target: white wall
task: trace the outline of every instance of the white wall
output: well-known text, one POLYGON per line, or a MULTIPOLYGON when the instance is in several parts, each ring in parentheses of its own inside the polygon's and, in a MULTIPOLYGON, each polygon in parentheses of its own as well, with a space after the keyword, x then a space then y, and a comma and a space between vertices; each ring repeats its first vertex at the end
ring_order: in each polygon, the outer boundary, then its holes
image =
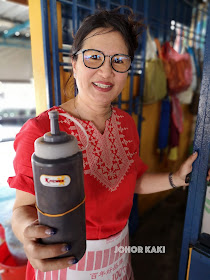
POLYGON ((0 81, 30 81, 30 80, 33 76, 32 70, 32 66, 31 49, 21 48, 9 47, 4 46, 0 46, 0 81))
POLYGON ((19 108, 17 109, 24 108, 29 108, 27 109, 35 108, 35 92, 33 82, 32 80, 30 83, 14 83, 0 82, 0 110, 4 109, 15 108, 19 108))

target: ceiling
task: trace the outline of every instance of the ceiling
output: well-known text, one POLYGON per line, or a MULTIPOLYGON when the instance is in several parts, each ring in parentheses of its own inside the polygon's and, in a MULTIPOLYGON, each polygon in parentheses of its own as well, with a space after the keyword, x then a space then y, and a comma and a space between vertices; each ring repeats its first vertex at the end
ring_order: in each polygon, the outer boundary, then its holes
MULTIPOLYGON (((27 5, 17 3, 10 1, 0 0, 0 62, 1 60, 0 69, 0 81, 29 81, 32 77, 31 47, 30 40, 30 32, 29 13, 29 9, 27 5)), ((17 1, 20 2, 25 2, 23 1, 17 1)))
POLYGON ((5 44, 5 45, 9 44, 11 45, 13 41, 12 39, 15 39, 14 44, 18 44, 18 41, 21 45, 25 44, 26 47, 30 47, 30 36, 29 15, 29 10, 28 6, 22 4, 18 4, 13 2, 0 0, 0 45, 5 44))

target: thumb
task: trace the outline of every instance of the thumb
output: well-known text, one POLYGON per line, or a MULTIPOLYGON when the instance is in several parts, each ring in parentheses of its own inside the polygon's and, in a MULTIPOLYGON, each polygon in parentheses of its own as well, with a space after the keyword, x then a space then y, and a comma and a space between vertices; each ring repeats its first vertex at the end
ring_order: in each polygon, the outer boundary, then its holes
POLYGON ((197 158, 198 157, 198 153, 196 150, 191 156, 190 155, 186 161, 186 165, 191 166, 192 166, 192 165, 197 158))

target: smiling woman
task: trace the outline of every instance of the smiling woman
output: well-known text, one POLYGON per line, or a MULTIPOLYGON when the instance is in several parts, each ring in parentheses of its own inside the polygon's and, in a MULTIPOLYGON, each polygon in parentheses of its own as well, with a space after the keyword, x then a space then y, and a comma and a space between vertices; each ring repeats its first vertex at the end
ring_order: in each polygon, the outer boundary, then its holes
POLYGON ((175 187, 186 185, 185 180, 186 175, 191 172, 193 161, 198 157, 196 153, 187 160, 176 173, 170 175, 170 183, 167 174, 145 174, 147 167, 139 157, 139 138, 135 123, 131 116, 122 110, 112 107, 111 103, 120 93, 125 85, 130 67, 138 44, 137 38, 142 28, 141 22, 135 21, 132 11, 127 15, 120 14, 119 10, 101 11, 86 18, 75 36, 71 54, 73 74, 78 91, 77 96, 58 107, 56 106, 32 119, 25 124, 17 136, 14 144, 16 151, 16 156, 14 162, 16 176, 9 178, 9 185, 17 189, 17 193, 13 216, 13 230, 23 244, 29 261, 27 273, 27 279, 61 279, 65 280, 74 279, 82 280, 91 279, 133 279, 132 271, 129 254, 125 252, 121 253, 114 253, 116 246, 129 246, 128 225, 128 220, 132 206, 134 192, 140 193, 153 192, 170 189, 172 182, 175 187), (33 176, 31 166, 31 156, 34 150, 34 141, 50 130, 48 114, 50 110, 56 110, 60 113, 59 120, 60 130, 74 135, 83 154, 84 185, 86 198, 86 226, 87 248, 84 257, 78 262, 74 256, 65 257, 65 253, 71 250, 71 244, 55 244, 47 245, 39 244, 39 239, 55 235, 57 229, 38 224, 35 203, 33 176), (81 124, 89 137, 89 146, 84 149, 87 143, 81 128, 74 122, 72 118, 81 124), (63 113, 70 114, 71 120, 65 117, 63 113))
MULTIPOLYGON (((110 116, 111 112, 110 105, 113 100, 119 95, 123 88, 127 79, 128 72, 131 62, 127 47, 122 36, 119 31, 116 31, 111 28, 98 28, 91 32, 84 39, 83 50, 72 54, 72 64, 78 90, 79 93, 76 99, 77 110, 79 111, 82 118, 93 121, 96 126, 103 132, 105 126, 105 122, 110 116), (119 54, 123 54, 121 57, 121 63, 117 63, 119 60, 119 54), (110 48, 114 40, 115 44, 110 48)), ((71 100, 67 104, 68 107, 71 102, 71 100)))

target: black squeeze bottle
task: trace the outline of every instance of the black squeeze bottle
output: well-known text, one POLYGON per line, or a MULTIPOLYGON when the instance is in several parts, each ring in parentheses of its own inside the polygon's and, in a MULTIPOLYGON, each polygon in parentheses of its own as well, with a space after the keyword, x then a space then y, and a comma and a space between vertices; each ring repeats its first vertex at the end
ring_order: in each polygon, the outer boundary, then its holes
POLYGON ((50 111, 49 116, 51 124, 51 132, 45 133, 43 137, 38 138, 34 143, 35 151, 32 156, 32 163, 36 200, 36 204, 38 215, 39 223, 57 229, 57 233, 47 238, 44 238, 40 241, 45 244, 66 243, 71 245, 71 250, 65 254, 59 257, 73 256, 79 260, 83 257, 86 249, 86 235, 85 212, 85 198, 83 172, 83 162, 82 153, 77 144, 77 139, 73 136, 59 130, 58 115, 58 111, 50 111))

